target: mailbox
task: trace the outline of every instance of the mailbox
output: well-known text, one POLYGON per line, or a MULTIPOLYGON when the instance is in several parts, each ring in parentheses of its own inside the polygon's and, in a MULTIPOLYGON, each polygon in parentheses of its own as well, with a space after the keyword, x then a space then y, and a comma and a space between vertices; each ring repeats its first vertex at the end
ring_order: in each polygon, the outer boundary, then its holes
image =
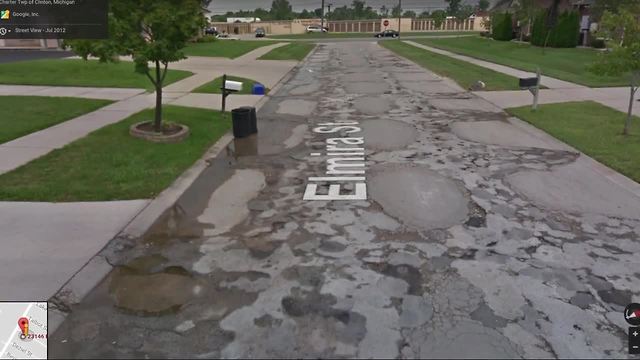
POLYGON ((531 78, 520 78, 519 80, 519 84, 520 88, 530 88, 537 87, 538 85, 538 77, 533 77, 531 78))
POLYGON ((237 92, 242 90, 242 87, 243 83, 241 82, 226 80, 224 84, 224 89, 227 90, 231 91, 235 91, 237 92))

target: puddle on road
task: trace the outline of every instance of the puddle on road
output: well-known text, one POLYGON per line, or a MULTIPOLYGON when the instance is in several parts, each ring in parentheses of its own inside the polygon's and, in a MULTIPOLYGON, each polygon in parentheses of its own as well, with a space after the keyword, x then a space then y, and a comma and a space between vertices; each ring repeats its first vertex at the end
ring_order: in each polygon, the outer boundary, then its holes
POLYGON ((153 272, 158 266, 168 260, 161 255, 157 254, 138 258, 126 265, 116 268, 111 275, 109 285, 109 292, 117 309, 141 316, 158 316, 176 312, 193 297, 197 282, 186 269, 178 266, 167 267, 158 272, 153 272))

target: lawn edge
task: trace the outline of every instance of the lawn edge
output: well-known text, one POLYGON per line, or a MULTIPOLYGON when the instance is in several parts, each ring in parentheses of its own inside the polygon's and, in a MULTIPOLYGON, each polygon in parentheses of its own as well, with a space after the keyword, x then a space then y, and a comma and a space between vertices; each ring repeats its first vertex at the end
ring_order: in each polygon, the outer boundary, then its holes
MULTIPOLYGON (((424 45, 431 46, 440 50, 448 51, 454 54, 462 56, 466 56, 477 60, 484 61, 497 65, 508 67, 516 70, 528 72, 535 72, 535 70, 530 70, 518 67, 511 65, 503 64, 471 55, 458 52, 451 49, 444 48, 433 44, 422 44, 424 45)), ((542 76, 553 79, 567 82, 572 83, 590 88, 607 88, 624 87, 624 85, 594 85, 576 81, 564 79, 556 76, 546 75, 543 72, 542 76)), ((435 39, 424 38, 431 41, 435 39)), ((422 39, 416 39, 419 40, 424 40, 422 39)), ((491 40, 494 41, 499 41, 497 40, 491 40)))
MULTIPOLYGON (((28 95, 0 95, 0 96, 4 98, 9 97, 27 97, 31 98, 36 97, 52 99, 76 99, 83 100, 100 101, 105 102, 105 104, 85 113, 66 119, 43 128, 37 129, 26 134, 4 141, 0 139, 0 146, 5 145, 22 138, 57 126, 74 119, 83 116, 96 112, 119 101, 116 100, 104 99, 90 98, 86 98, 67 96, 50 96, 28 95)), ((5 173, 0 172, 0 176, 5 173)))
POLYGON ((283 47, 296 44, 295 42, 288 42, 283 45, 283 46, 275 48, 256 59, 256 60, 267 61, 296 61, 300 62, 305 60, 309 54, 311 54, 315 49, 318 45, 314 43, 308 44, 303 42, 302 44, 307 45, 311 45, 312 47, 309 51, 303 58, 304 59, 297 60, 299 59, 265 59, 265 56, 283 47))
MULTIPOLYGON (((233 139, 232 131, 228 130, 219 140, 207 150, 203 156, 184 172, 168 187, 152 200, 113 238, 107 242, 105 246, 73 275, 62 286, 49 300, 51 304, 48 310, 49 318, 48 325, 49 333, 53 334, 66 318, 71 311, 72 306, 81 302, 114 268, 109 261, 109 255, 121 248, 128 248, 131 242, 142 237, 154 225, 161 219, 204 171, 208 165, 207 160, 220 154, 233 139)), ((318 48, 314 47, 297 65, 287 72, 273 88, 270 94, 275 94, 299 70, 301 66, 318 48)), ((264 95, 256 105, 258 111, 270 99, 272 95, 264 95)))
MULTIPOLYGON (((543 130, 524 120, 519 118, 508 111, 513 108, 508 108, 504 111, 509 115, 508 122, 513 125, 526 132, 530 135, 557 146, 561 149, 579 154, 588 164, 590 168, 630 193, 640 198, 640 183, 637 182, 600 162, 570 145, 564 142, 543 130)), ((618 110, 612 108, 613 110, 618 111, 618 110)))
MULTIPOLYGON (((385 46, 381 45, 381 42, 389 40, 382 40, 377 42, 378 46, 390 51, 395 55, 418 66, 423 69, 431 72, 444 79, 448 80, 464 91, 467 92, 473 92, 467 89, 459 83, 453 78, 440 74, 435 71, 423 66, 407 57, 394 51, 390 49, 385 46)), ((514 78, 514 85, 518 79, 510 75, 501 73, 495 70, 489 69, 457 59, 450 57, 454 61, 458 61, 466 63, 470 65, 479 67, 490 72, 493 72, 502 75, 512 77, 514 78)), ((405 40, 400 40, 403 44, 414 47, 423 51, 428 52, 437 56, 447 56, 440 54, 418 47, 404 41, 405 40)), ((509 89, 481 90, 481 92, 489 93, 493 92, 506 91, 514 91, 518 89, 509 89)))

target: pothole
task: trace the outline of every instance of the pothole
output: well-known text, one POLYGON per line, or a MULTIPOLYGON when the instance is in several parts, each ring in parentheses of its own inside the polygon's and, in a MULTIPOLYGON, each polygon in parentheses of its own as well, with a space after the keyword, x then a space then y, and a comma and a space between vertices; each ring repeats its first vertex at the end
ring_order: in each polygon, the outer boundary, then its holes
POLYGON ((463 223, 467 218, 469 210, 467 199, 454 181, 444 177, 433 171, 424 168, 388 166, 377 169, 369 183, 371 197, 381 205, 386 213, 396 218, 407 225, 422 230, 449 228, 454 225, 463 223))
POLYGON ((116 307, 124 311, 143 316, 158 316, 176 312, 194 296, 194 288, 197 283, 186 269, 178 266, 171 266, 164 269, 160 272, 152 273, 145 273, 149 268, 141 267, 145 262, 154 267, 159 264, 160 258, 139 259, 133 261, 126 266, 117 268, 111 276, 109 291, 116 307))
POLYGON ((362 123, 362 136, 364 137, 367 148, 379 150, 389 150, 402 149, 415 142, 417 137, 417 133, 414 127, 404 122, 392 120, 367 120, 362 123))

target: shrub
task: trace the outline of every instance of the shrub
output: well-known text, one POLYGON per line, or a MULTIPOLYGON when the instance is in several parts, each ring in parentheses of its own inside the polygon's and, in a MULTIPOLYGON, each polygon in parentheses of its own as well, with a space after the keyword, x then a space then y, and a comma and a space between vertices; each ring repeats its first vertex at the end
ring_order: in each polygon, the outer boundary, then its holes
POLYGON ((598 49, 602 49, 606 48, 606 44, 605 39, 601 38, 592 38, 590 44, 591 47, 598 49))
POLYGON ((509 41, 513 39, 513 24, 512 15, 509 13, 505 13, 501 14, 497 13, 493 15, 491 22, 492 28, 492 35, 493 39, 501 41, 509 41))
POLYGON ((544 46, 547 40, 547 46, 552 47, 569 48, 577 46, 579 41, 579 15, 576 11, 568 12, 566 11, 558 17, 556 25, 548 31, 545 24, 548 15, 548 11, 542 11, 537 14, 532 27, 531 40, 531 45, 544 46))

